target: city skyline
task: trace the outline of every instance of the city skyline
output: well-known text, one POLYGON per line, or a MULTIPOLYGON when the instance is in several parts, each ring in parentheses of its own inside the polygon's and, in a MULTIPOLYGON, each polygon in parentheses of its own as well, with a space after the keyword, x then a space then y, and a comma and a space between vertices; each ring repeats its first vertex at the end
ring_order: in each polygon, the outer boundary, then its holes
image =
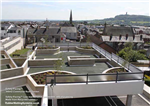
POLYGON ((2 5, 2 20, 13 20, 22 19, 20 20, 26 19, 35 20, 43 20, 47 18, 50 20, 69 20, 70 10, 72 10, 73 20, 89 20, 98 19, 111 18, 121 14, 126 14, 126 11, 128 14, 141 15, 145 15, 150 16, 149 11, 149 2, 148 0, 141 2, 120 2, 122 1, 114 2, 92 2, 76 1, 78 2, 70 1, 66 2, 56 1, 52 1, 46 2, 48 1, 42 2, 34 2, 36 1, 30 2, 20 1, 10 2, 5 0, 1 3, 2 5))

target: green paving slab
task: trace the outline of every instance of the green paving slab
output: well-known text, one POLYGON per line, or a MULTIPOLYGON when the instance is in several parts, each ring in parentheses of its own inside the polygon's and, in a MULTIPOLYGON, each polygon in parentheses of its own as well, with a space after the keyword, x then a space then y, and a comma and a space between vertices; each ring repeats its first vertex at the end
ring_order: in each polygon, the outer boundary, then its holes
POLYGON ((94 56, 90 54, 85 54, 77 52, 62 52, 54 55, 52 55, 48 54, 50 55, 46 54, 36 55, 36 59, 40 59, 49 58, 57 58, 61 57, 65 60, 63 61, 67 61, 67 56, 89 56, 93 58, 94 58, 94 56))
POLYGON ((24 87, 18 87, 14 89, 10 90, 1 91, 1 106, 37 106, 41 106, 41 99, 39 98, 33 98, 26 86, 22 86, 24 87), (23 102, 26 104, 22 104, 22 105, 19 103, 23 102), (17 102, 20 104, 15 104, 15 102, 17 102), (27 102, 31 104, 28 105, 27 102), (9 103, 14 103, 12 104, 7 104, 9 103))
POLYGON ((1 70, 8 69, 10 69, 11 68, 9 64, 4 64, 6 65, 1 65, 1 70))

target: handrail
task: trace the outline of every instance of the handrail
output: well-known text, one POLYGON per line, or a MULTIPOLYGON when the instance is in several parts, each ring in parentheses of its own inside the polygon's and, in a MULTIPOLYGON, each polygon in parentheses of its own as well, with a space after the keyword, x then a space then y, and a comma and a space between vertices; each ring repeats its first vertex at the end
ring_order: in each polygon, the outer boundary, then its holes
POLYGON ((115 81, 117 83, 119 81, 123 81, 138 80, 142 80, 144 79, 143 72, 138 72, 128 73, 130 72, 126 73, 120 73, 116 72, 118 73, 113 73, 97 74, 81 74, 65 75, 66 74, 62 75, 55 75, 57 74, 50 75, 46 75, 46 84, 50 84, 50 80, 48 83, 48 78, 50 78, 54 80, 54 81, 53 85, 54 84, 57 85, 55 84, 71 83, 83 83, 88 84, 90 82, 106 82, 115 81), (73 78, 78 78, 78 80, 76 81, 71 79, 73 78), (62 79, 67 81, 62 81, 62 80, 58 78, 62 77, 64 78, 62 79), (72 76, 73 77, 68 77, 68 76, 72 76), (96 78, 94 81, 93 78, 96 78), (84 81, 83 79, 82 77, 84 77, 84 81), (61 80, 59 81, 56 80, 61 80), (137 75, 138 74, 140 75, 137 75))
POLYGON ((42 47, 43 45, 43 47, 47 45, 48 46, 65 46, 69 47, 82 46, 87 46, 87 45, 92 47, 92 43, 87 44, 89 43, 85 43, 73 42, 67 42, 65 43, 49 43, 45 44, 39 43, 37 45, 38 47, 42 47))
POLYGON ((92 42, 92 47, 100 53, 106 57, 110 59, 108 60, 113 60, 114 61, 118 64, 121 65, 126 68, 130 71, 133 72, 142 72, 142 71, 132 64, 125 60, 113 53, 111 54, 109 53, 105 50, 93 43, 92 42), (126 63, 124 66, 121 64, 123 63, 126 63), (128 66, 125 65, 129 64, 128 65, 128 66), (134 71, 133 69, 134 67, 134 71), (121 62, 122 60, 122 63, 121 62), (132 67, 133 67, 133 68, 132 69, 132 67))

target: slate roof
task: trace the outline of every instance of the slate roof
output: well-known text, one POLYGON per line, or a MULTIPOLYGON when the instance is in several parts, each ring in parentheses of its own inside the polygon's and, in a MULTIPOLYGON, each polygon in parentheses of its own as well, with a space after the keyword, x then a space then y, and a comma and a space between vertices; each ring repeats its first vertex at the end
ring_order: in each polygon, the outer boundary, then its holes
POLYGON ((77 31, 76 27, 61 27, 61 32, 76 33, 77 33, 77 31))
POLYGON ((7 27, 7 28, 12 24, 7 23, 3 23, 2 22, 1 27, 7 27))
POLYGON ((39 28, 39 30, 38 28, 36 32, 34 32, 36 36, 37 35, 44 35, 44 33, 46 30, 46 28, 39 28))
POLYGON ((28 35, 56 35, 60 34, 60 27, 53 27, 51 28, 29 28, 27 34, 28 35))
POLYGON ((34 35, 34 33, 36 29, 34 28, 29 28, 27 32, 27 35, 34 35))
POLYGON ((14 30, 21 29, 21 27, 12 27, 8 30, 14 30))
POLYGON ((60 34, 60 27, 54 27, 46 29, 45 34, 48 35, 55 35, 60 34))
POLYGON ((112 36, 120 36, 118 35, 126 36, 128 33, 128 36, 133 36, 134 35, 133 30, 133 28, 128 26, 127 27, 125 26, 106 26, 104 29, 103 34, 105 35, 109 35, 109 37, 112 33, 112 36))

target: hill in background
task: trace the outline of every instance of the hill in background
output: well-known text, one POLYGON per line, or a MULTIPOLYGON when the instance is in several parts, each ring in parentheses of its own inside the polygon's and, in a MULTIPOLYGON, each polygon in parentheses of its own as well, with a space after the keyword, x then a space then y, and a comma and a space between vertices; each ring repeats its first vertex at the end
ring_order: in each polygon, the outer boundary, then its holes
POLYGON ((122 25, 120 24, 127 25, 135 25, 146 26, 150 26, 150 16, 138 15, 118 15, 113 18, 108 18, 100 20, 96 19, 97 20, 93 20, 89 21, 92 23, 99 24, 104 24, 106 22, 108 24, 115 24, 122 25))

